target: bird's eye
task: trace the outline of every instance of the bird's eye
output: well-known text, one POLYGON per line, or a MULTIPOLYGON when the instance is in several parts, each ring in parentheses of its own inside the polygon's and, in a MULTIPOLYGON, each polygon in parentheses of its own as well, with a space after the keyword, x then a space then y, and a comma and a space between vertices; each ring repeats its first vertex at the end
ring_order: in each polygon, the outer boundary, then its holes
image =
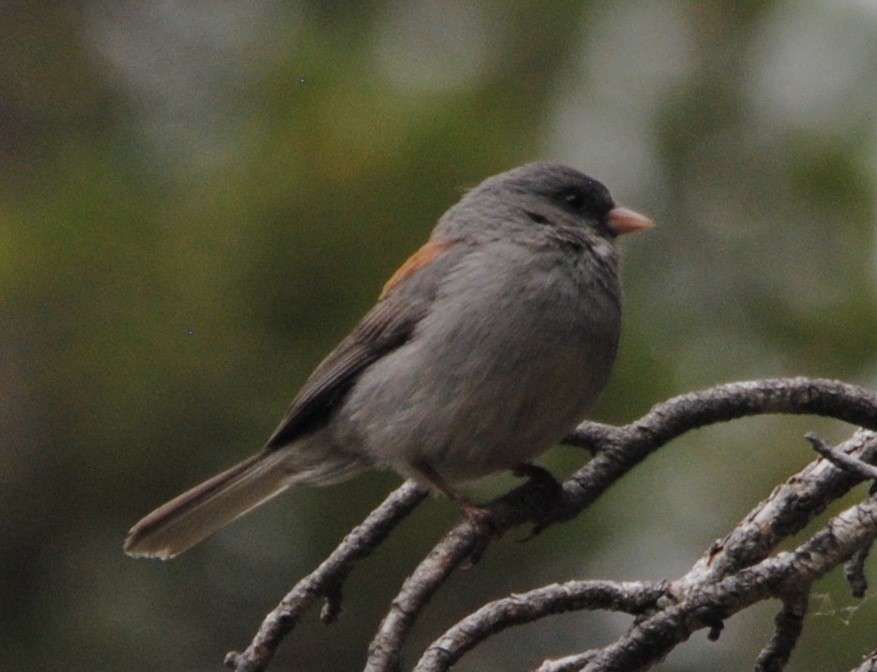
POLYGON ((565 193, 563 197, 565 202, 572 208, 577 210, 583 207, 585 201, 584 196, 580 193, 576 191, 571 191, 566 193, 565 193))

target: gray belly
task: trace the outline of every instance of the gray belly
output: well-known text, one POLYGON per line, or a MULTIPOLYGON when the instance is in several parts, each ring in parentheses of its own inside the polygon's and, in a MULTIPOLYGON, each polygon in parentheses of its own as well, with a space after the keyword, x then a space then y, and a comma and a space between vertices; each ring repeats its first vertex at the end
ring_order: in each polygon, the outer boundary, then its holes
POLYGON ((511 278, 484 263, 476 266, 479 282, 464 278, 460 288, 450 286, 418 328, 412 340, 375 363, 361 375, 331 423, 332 441, 379 464, 387 464, 406 476, 412 463, 425 462, 449 482, 465 482, 526 462, 546 451, 580 422, 605 385, 614 362, 620 328, 620 312, 614 295, 597 289, 586 274, 579 277, 523 267, 511 278))

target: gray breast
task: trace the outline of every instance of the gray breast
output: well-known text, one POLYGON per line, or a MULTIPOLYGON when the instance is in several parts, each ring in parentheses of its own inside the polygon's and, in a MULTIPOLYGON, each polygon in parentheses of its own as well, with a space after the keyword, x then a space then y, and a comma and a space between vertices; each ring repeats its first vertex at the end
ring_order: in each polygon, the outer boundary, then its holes
POLYGON ((595 278, 593 266, 569 262, 568 251, 559 249, 533 256, 530 250, 510 243, 500 242, 467 255, 442 286, 431 312, 419 325, 411 341, 381 359, 364 372, 344 402, 332 424, 333 442, 406 473, 406 464, 424 460, 450 482, 471 480, 534 458, 552 446, 579 422, 604 386, 615 358, 620 328, 620 314, 616 291, 607 291, 606 281, 617 291, 616 276, 595 278))

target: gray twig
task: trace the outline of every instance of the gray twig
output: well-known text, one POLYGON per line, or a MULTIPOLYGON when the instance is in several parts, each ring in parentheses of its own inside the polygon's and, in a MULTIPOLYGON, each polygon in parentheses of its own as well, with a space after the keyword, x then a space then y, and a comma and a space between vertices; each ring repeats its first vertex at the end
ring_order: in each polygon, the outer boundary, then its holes
POLYGON ((866 463, 832 447, 813 432, 809 432, 804 436, 811 444, 814 450, 824 457, 838 468, 867 480, 873 480, 877 479, 877 467, 866 463))
POLYGON ((298 582, 273 611, 268 614, 248 648, 243 653, 231 652, 226 656, 225 664, 238 672, 258 672, 265 669, 283 638, 295 627, 305 610, 322 597, 328 599, 326 615, 332 620, 340 609, 340 586, 357 561, 369 555, 406 516, 426 497, 426 493, 412 482, 407 482, 395 491, 358 526, 350 532, 330 556, 312 573, 298 582))
POLYGON ((877 649, 866 656, 860 666, 857 667, 850 672, 877 672, 877 649))
MULTIPOLYGON (((590 449, 596 456, 563 484, 560 498, 532 480, 488 505, 495 530, 462 521, 445 535, 402 585, 368 650, 367 672, 396 672, 408 632, 435 592, 466 559, 481 553, 493 535, 529 521, 541 527, 575 517, 647 456, 681 434, 706 425, 766 413, 812 414, 832 417, 871 429, 877 429, 877 394, 836 381, 795 378, 734 383, 676 397, 658 405, 636 422, 620 427, 585 422, 576 429, 565 442, 590 449)), ((806 468, 795 482, 788 482, 696 563, 691 572, 670 586, 674 596, 681 601, 647 616, 616 644, 560 660, 546 662, 539 670, 602 669, 602 660, 621 664, 610 669, 636 669, 620 662, 655 660, 655 652, 666 651, 699 627, 719 628, 723 618, 765 595, 789 600, 794 587, 783 583, 791 576, 810 580, 830 569, 822 549, 811 549, 816 567, 794 553, 766 559, 778 541, 797 532, 832 501, 866 477, 861 472, 839 471, 821 462, 806 468), (743 600, 731 597, 748 586, 743 600)), ((326 616, 330 620, 338 615, 342 583, 356 561, 371 552, 425 496, 410 483, 403 485, 354 530, 318 569, 303 579, 266 618, 251 645, 241 654, 230 653, 226 662, 238 672, 263 670, 284 638, 315 599, 327 598, 326 616)), ((538 608, 522 612, 512 608, 515 597, 490 604, 461 622, 476 628, 468 633, 452 628, 426 652, 442 670, 441 661, 456 659, 486 637, 506 627, 538 617, 538 608)), ((869 432, 857 432, 842 453, 860 465, 877 458, 877 442, 869 432)), ((575 609, 555 595, 554 610, 575 609)), ((778 633, 788 640, 792 627, 778 624, 778 633)), ((542 596, 550 587, 527 593, 542 596)), ((871 515, 871 509, 857 509, 859 513, 871 515)), ((839 449, 830 449, 831 455, 842 454, 839 449)), ((421 665, 434 664, 425 658, 421 665)))
POLYGON ((868 546, 858 550, 844 565, 844 576, 850 586, 853 597, 860 598, 864 598, 867 591, 868 583, 864 571, 864 565, 872 547, 868 546))
POLYGON ((804 617, 808 609, 809 601, 809 590, 797 590, 784 598, 782 608, 775 618, 775 629, 771 638, 762 650, 757 658, 754 668, 754 672, 780 672, 784 669, 799 638, 803 629, 804 617))
POLYGON ((449 669, 468 651, 487 638, 512 626, 528 623, 550 615, 579 610, 608 610, 640 615, 654 608, 658 600, 667 594, 664 585, 646 582, 571 581, 563 584, 555 584, 491 602, 457 623, 428 648, 415 668, 413 672, 426 672, 449 669))
POLYGON ((627 634, 599 651, 584 668, 582 672, 596 672, 600 670, 641 670, 658 662, 678 644, 688 639, 693 632, 711 626, 717 620, 722 620, 759 601, 769 598, 781 598, 786 595, 808 589, 812 583, 852 555, 858 548, 872 543, 877 535, 877 498, 870 497, 865 501, 846 510, 831 520, 827 526, 791 553, 781 553, 713 584, 708 584, 689 591, 681 601, 638 624, 627 634))

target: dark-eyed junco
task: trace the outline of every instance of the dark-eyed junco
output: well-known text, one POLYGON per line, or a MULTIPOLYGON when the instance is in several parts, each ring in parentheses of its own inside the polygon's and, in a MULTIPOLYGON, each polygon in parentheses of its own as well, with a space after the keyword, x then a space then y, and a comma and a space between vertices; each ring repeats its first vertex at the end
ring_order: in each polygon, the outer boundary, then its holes
POLYGON ((452 496, 465 510, 471 506, 455 485, 530 462, 568 434, 582 418, 605 386, 616 357, 621 321, 621 304, 616 237, 653 226, 645 216, 615 205, 605 186, 566 165, 529 164, 489 178, 470 191, 438 221, 429 241, 409 258, 385 285, 376 305, 310 376, 262 451, 161 506, 134 525, 123 546, 131 556, 173 557, 293 484, 323 485, 342 481, 369 467, 388 467, 452 496))

